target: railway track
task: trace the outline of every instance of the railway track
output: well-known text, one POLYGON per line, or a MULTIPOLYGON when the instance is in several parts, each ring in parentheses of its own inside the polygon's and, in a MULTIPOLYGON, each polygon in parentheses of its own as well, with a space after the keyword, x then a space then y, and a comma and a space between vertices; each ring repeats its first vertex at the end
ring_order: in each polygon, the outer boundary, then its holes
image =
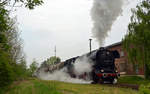
POLYGON ((118 84, 120 83, 114 85, 112 84, 105 84, 103 85, 114 87, 126 88, 130 88, 135 90, 139 90, 139 85, 133 84, 123 84, 125 83, 120 84, 122 83, 118 84))

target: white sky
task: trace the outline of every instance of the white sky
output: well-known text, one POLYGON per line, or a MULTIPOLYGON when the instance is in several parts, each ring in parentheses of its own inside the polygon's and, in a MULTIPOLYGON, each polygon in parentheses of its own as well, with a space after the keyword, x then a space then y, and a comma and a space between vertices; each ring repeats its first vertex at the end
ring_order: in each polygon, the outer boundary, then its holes
MULTIPOLYGON (((96 49, 99 48, 98 44, 92 36, 92 22, 90 14, 91 9, 93 2, 93 0, 45 0, 45 3, 41 6, 37 7, 33 10, 29 10, 24 8, 19 8, 16 15, 17 15, 18 20, 19 24, 19 28, 22 32, 21 36, 24 41, 24 51, 26 55, 26 58, 29 64, 31 63, 33 59, 35 59, 39 62, 41 62, 45 60, 49 57, 54 55, 54 49, 56 44, 57 50, 57 56, 58 56, 63 60, 89 52, 89 38, 92 38, 92 49, 96 49)), ((105 41, 105 45, 108 45, 117 42, 121 41, 122 37, 125 35, 131 14, 131 13, 130 9, 135 7, 137 3, 140 0, 130 0, 131 2, 125 3, 123 8, 123 12, 121 16, 119 17, 118 18, 112 27, 112 29, 109 33, 109 35, 105 41)))

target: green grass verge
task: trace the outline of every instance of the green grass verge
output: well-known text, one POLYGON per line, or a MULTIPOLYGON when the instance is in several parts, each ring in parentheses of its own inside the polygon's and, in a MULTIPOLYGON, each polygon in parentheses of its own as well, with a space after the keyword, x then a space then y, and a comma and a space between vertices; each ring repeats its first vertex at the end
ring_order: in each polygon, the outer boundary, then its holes
POLYGON ((0 88, 0 94, 3 94, 7 91, 6 88, 0 88))
POLYGON ((142 85, 140 84, 148 85, 146 84, 150 83, 150 80, 145 80, 144 78, 137 76, 123 76, 125 77, 121 77, 118 79, 118 83, 122 83, 131 84, 135 84, 142 85))
POLYGON ((10 88, 9 92, 6 93, 9 94, 59 94, 61 93, 57 91, 55 85, 53 84, 45 84, 43 81, 39 80, 34 79, 30 80, 24 81, 19 84, 13 84, 15 85, 11 87, 13 88, 10 88))
POLYGON ((31 79, 29 80, 23 81, 19 83, 16 83, 12 85, 8 92, 5 93, 8 94, 138 94, 138 92, 134 90, 130 89, 122 88, 110 87, 97 84, 98 85, 88 84, 75 84, 62 82, 56 81, 46 81, 35 79, 31 79))

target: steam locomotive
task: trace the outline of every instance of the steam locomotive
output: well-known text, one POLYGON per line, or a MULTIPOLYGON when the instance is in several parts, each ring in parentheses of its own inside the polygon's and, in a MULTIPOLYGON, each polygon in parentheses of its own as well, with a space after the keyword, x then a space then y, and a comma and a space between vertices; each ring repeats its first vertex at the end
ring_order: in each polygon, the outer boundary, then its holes
POLYGON ((108 50, 107 48, 101 47, 97 50, 95 50, 91 52, 84 55, 71 58, 63 62, 53 65, 50 66, 45 68, 44 66, 44 68, 45 72, 49 72, 52 73, 56 70, 59 70, 63 68, 67 68, 66 69, 65 73, 66 72, 73 78, 78 78, 86 80, 90 80, 94 81, 91 83, 99 83, 110 82, 114 84, 117 83, 117 80, 120 75, 119 74, 116 67, 115 66, 115 60, 116 58, 120 58, 120 56, 118 52, 118 51, 115 50, 115 51, 108 50), (86 72, 79 74, 81 75, 76 74, 75 69, 74 70, 75 64, 77 59, 83 59, 81 58, 86 57, 92 61, 93 62, 90 62, 92 66, 92 68, 90 72, 86 72))
POLYGON ((87 55, 85 56, 91 59, 93 64, 91 72, 87 73, 84 73, 78 76, 74 73, 74 64, 76 60, 76 59, 81 58, 83 57, 80 56, 69 59, 64 62, 64 66, 66 66, 69 74, 70 74, 71 77, 75 78, 77 77, 82 79, 86 79, 88 75, 88 78, 94 82, 91 83, 100 83, 109 82, 114 84, 117 83, 117 80, 120 75, 118 72, 116 66, 115 68, 115 63, 114 63, 116 58, 120 58, 120 56, 118 52, 118 51, 114 50, 116 51, 111 51, 103 47, 98 48, 100 49, 94 51, 84 55, 87 55))
POLYGON ((120 74, 118 72, 116 66, 115 68, 115 64, 114 61, 115 63, 115 58, 120 58, 120 56, 118 52, 119 51, 114 50, 116 51, 111 51, 102 47, 101 47, 96 54, 96 61, 93 67, 92 75, 94 83, 99 83, 97 82, 103 83, 104 81, 108 81, 114 84, 117 83, 117 79, 119 75, 120 77, 120 74))

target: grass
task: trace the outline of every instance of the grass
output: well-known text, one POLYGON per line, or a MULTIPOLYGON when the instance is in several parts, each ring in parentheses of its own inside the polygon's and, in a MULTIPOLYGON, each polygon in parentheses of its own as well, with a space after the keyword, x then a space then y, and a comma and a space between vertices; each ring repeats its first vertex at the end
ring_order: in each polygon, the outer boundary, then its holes
POLYGON ((110 87, 102 85, 96 84, 98 85, 88 84, 78 84, 64 83, 59 83, 58 88, 59 86, 60 92, 61 90, 63 94, 127 94, 128 91, 128 94, 137 94, 137 91, 136 91, 129 89, 122 88, 110 87))
POLYGON ((144 78, 137 76, 123 76, 125 77, 121 77, 118 79, 118 83, 123 83, 132 84, 143 85, 141 84, 148 85, 146 84, 150 83, 150 80, 145 80, 144 78))
POLYGON ((57 91, 55 85, 53 84, 47 84, 40 80, 34 79, 30 80, 24 81, 19 84, 16 84, 12 85, 9 91, 9 92, 6 93, 8 94, 59 94, 61 93, 57 91))
POLYGON ((56 81, 46 81, 35 79, 32 79, 24 81, 18 83, 14 83, 6 94, 137 94, 138 92, 134 90, 131 89, 121 88, 110 87, 101 85, 85 84, 75 84, 62 82, 56 81))

